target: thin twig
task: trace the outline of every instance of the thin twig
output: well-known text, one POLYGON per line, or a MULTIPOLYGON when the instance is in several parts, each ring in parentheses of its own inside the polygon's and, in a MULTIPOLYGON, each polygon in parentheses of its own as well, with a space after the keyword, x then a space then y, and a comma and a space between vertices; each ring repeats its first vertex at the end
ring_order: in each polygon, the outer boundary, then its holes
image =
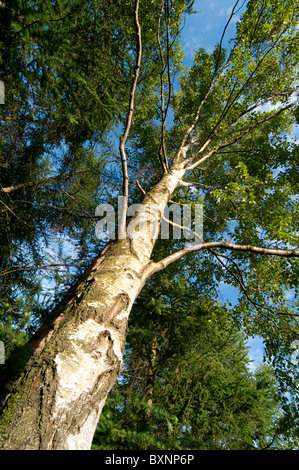
POLYGON ((28 267, 20 267, 12 266, 12 268, 10 268, 1 272, 0 273, 0 277, 7 276, 5 275, 10 275, 11 273, 23 271, 30 271, 41 270, 50 268, 61 267, 72 267, 83 268, 87 266, 74 263, 50 263, 45 265, 40 266, 28 267))
POLYGON ((166 128, 166 120, 170 103, 171 91, 171 84, 169 64, 170 60, 169 31, 169 12, 168 8, 166 13, 167 43, 167 62, 165 63, 163 55, 161 43, 160 32, 161 19, 163 12, 164 8, 164 4, 162 1, 162 7, 161 14, 158 21, 158 26, 157 37, 159 48, 160 58, 162 66, 160 73, 160 82, 161 112, 162 119, 161 140, 161 144, 159 152, 159 156, 161 164, 165 174, 168 170, 168 161, 165 144, 166 128), (164 76, 166 65, 168 72, 168 98, 165 110, 164 108, 164 76))
POLYGON ((86 211, 75 197, 62 188, 60 184, 59 184, 55 181, 52 182, 57 185, 63 193, 64 193, 77 204, 80 208, 92 221, 95 226, 96 224, 96 222, 91 214, 87 211, 86 211))
POLYGON ((207 189, 215 190, 216 188, 216 187, 208 185, 202 184, 204 183, 196 182, 189 182, 181 180, 180 180, 178 184, 178 186, 191 187, 199 187, 203 189, 207 189))
POLYGON ((272 309, 267 306, 261 304, 252 299, 248 293, 242 274, 237 264, 230 258, 222 254, 217 253, 214 249, 208 249, 217 259, 220 264, 232 275, 239 285, 249 303, 254 307, 261 316, 265 317, 267 321, 275 323, 275 327, 285 331, 285 330, 278 325, 275 321, 274 315, 288 315, 294 318, 298 316, 297 314, 288 314, 280 312, 276 312, 272 309), (220 257, 226 258, 234 264, 238 271, 240 278, 236 275, 230 267, 223 263, 220 257), (272 316, 271 317, 265 313, 265 311, 269 312, 272 316))

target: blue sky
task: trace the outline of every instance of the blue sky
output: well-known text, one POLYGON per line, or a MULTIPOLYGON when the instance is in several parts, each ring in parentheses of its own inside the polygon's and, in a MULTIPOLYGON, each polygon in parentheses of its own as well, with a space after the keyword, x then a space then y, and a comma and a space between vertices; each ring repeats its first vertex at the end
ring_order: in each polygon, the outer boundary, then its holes
MULTIPOLYGON (((192 58, 193 51, 201 47, 205 48, 208 52, 212 52, 215 46, 220 40, 224 28, 229 18, 234 6, 235 2, 231 0, 195 0, 194 9, 197 13, 187 17, 185 27, 182 33, 182 45, 187 57, 187 61, 192 58)), ((236 23, 240 17, 241 11, 234 15, 227 29, 223 44, 228 46, 228 41, 234 34, 236 23)), ((240 1, 240 6, 244 2, 240 1)))

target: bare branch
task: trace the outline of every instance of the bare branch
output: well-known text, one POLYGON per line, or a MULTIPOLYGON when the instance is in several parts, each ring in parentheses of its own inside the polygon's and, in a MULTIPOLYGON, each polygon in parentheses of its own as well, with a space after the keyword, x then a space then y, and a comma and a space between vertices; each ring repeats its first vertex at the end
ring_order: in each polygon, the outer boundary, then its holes
POLYGON ((45 265, 39 266, 29 267, 23 266, 25 267, 13 266, 3 271, 0 274, 1 277, 8 275, 15 272, 26 271, 34 271, 46 269, 47 270, 50 268, 63 267, 61 268, 69 267, 73 267, 82 268, 86 267, 86 265, 82 265, 75 263, 50 263, 45 265))
POLYGON ((159 154, 161 164, 165 173, 168 171, 168 162, 165 145, 166 125, 166 120, 170 103, 171 91, 171 81, 169 65, 170 59, 169 31, 169 21, 168 2, 167 5, 167 13, 166 11, 167 18, 166 22, 167 36, 167 58, 165 63, 162 50, 160 34, 161 17, 164 9, 164 4, 162 1, 162 9, 160 17, 159 16, 157 37, 159 48, 160 58, 162 66, 160 73, 160 87, 161 107, 162 123, 161 140, 161 144, 159 154), (164 108, 164 74, 167 66, 168 88, 168 98, 166 108, 164 108))
MULTIPOLYGON (((281 92, 274 94, 269 97, 259 101, 242 112, 236 117, 231 121, 228 124, 228 126, 231 126, 237 122, 243 117, 256 109, 264 104, 270 102, 273 98, 277 98, 279 96, 284 96, 288 93, 286 92, 281 92)), ((217 132, 215 131, 206 141, 202 146, 188 161, 190 162, 194 160, 199 154, 203 152, 204 149, 210 144, 214 137, 216 137, 221 134, 221 132, 217 132)), ((296 104, 296 102, 292 102, 291 105, 296 104)), ((277 115, 273 114, 273 117, 277 115)), ((292 92, 294 91, 296 90, 292 90, 292 92)))
POLYGON ((119 230, 120 234, 124 234, 126 225, 126 217, 128 205, 128 193, 129 181, 128 174, 127 159, 125 150, 125 146, 128 135, 131 127, 134 109, 134 101, 141 61, 142 50, 141 33, 141 29, 139 21, 139 0, 135 0, 134 18, 137 37, 137 51, 136 62, 132 86, 130 95, 129 108, 127 116, 127 120, 125 129, 123 134, 120 138, 120 143, 119 147, 121 158, 122 165, 123 183, 123 189, 124 203, 120 221, 120 225, 119 230))
POLYGON ((4 187, 0 188, 0 193, 5 193, 7 194, 16 191, 20 189, 32 187, 42 185, 45 183, 50 183, 56 180, 57 179, 61 179, 69 177, 67 176, 71 176, 74 174, 82 173, 86 170, 77 170, 79 171, 70 172, 66 174, 63 174, 50 177, 46 177, 40 178, 34 181, 27 182, 7 187, 4 187))
POLYGON ((149 271, 148 277, 155 273, 164 269, 169 265, 174 262, 189 254, 194 252, 217 247, 226 249, 234 251, 238 251, 251 253, 265 255, 285 257, 299 257, 299 250, 287 250, 271 249, 262 247, 258 247, 249 245, 238 245, 234 244, 229 241, 221 241, 219 242, 210 242, 202 243, 185 248, 170 255, 162 260, 158 262, 154 263, 149 271))

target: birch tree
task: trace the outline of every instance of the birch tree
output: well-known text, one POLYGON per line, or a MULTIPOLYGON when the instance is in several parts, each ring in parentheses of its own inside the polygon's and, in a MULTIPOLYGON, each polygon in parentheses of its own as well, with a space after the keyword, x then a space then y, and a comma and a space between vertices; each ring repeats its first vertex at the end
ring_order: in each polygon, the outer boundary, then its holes
MULTIPOLYGON (((287 291, 297 294, 298 223, 296 161, 298 150, 290 135, 296 122, 298 70, 298 1, 249 0, 229 49, 225 50, 223 44, 226 29, 212 53, 202 50, 196 52, 193 65, 187 70, 181 67, 182 55, 178 44, 181 21, 190 4, 182 1, 148 2, 124 2, 132 17, 126 26, 135 39, 129 55, 133 59, 126 111, 117 119, 118 147, 114 159, 122 174, 121 209, 116 233, 30 341, 32 355, 18 379, 7 393, 1 417, 1 449, 88 449, 108 393, 121 373, 128 318, 134 302, 148 279, 181 259, 196 255, 203 276, 206 258, 212 259, 220 268, 214 274, 238 287, 241 301, 235 315, 248 331, 264 335, 269 354, 291 354, 290 346, 298 334, 296 306, 288 304, 287 291), (204 228, 203 235, 191 224, 183 230, 193 238, 193 243, 168 243, 169 254, 160 260, 155 249, 168 205, 188 207, 193 215, 197 204, 204 202, 204 228), (129 211, 131 203, 137 203, 139 209, 133 214, 129 211)), ((236 1, 227 24, 240 12, 241 4, 236 1)), ((168 224, 174 229, 183 224, 171 219, 168 224)))

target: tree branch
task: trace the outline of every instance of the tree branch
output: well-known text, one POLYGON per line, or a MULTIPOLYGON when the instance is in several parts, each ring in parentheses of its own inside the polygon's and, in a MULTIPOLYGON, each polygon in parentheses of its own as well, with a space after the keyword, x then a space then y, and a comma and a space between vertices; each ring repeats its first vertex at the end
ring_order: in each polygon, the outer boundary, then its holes
POLYGON ((75 197, 62 188, 60 184, 55 181, 53 181, 54 184, 58 186, 60 190, 76 203, 80 208, 92 221, 95 226, 96 224, 96 222, 92 215, 87 211, 86 211, 75 197))
POLYGON ((299 250, 287 250, 271 249, 262 247, 258 247, 250 245, 238 245, 234 244, 229 241, 222 241, 218 242, 210 242, 202 243, 188 247, 174 253, 163 259, 158 262, 154 263, 149 271, 148 276, 149 277, 156 272, 160 271, 164 269, 169 265, 174 262, 189 254, 194 252, 199 251, 206 249, 210 249, 215 247, 222 248, 234 251, 238 251, 251 253, 265 255, 285 257, 299 257, 299 250))
POLYGON ((245 296, 252 306, 257 310, 259 314, 266 318, 266 320, 270 322, 274 322, 276 328, 282 328, 274 321, 276 320, 272 316, 278 313, 280 315, 289 315, 293 317, 298 317, 298 314, 287 314, 280 312, 276 312, 272 309, 252 299, 248 293, 247 287, 245 283, 241 272, 236 262, 227 256, 219 253, 212 249, 208 250, 216 257, 218 261, 235 279, 239 285, 245 296), (224 258, 230 261, 236 268, 240 277, 238 277, 231 268, 221 261, 220 257, 224 258), (264 312, 266 311, 272 314, 271 317, 264 312))
POLYGON ((8 211, 12 213, 14 217, 15 217, 22 223, 26 226, 30 228, 32 228, 32 226, 30 225, 24 220, 20 217, 8 206, 2 201, 0 199, 0 204, 2 204, 7 210, 8 211))
MULTIPOLYGON (((165 145, 166 124, 166 120, 169 107, 170 103, 171 91, 171 85, 169 65, 170 60, 169 29, 169 13, 168 2, 167 4, 166 20, 167 38, 167 62, 165 63, 163 56, 160 35, 161 14, 159 18, 158 24, 157 41, 158 39, 159 50, 162 67, 160 73, 160 84, 161 106, 162 123, 161 138, 161 144, 159 152, 160 161, 162 166, 165 174, 168 170, 168 162, 165 145), (164 74, 167 65, 168 87, 168 98, 165 110, 164 107, 164 74)), ((162 1, 162 12, 164 9, 164 5, 162 1)))
POLYGON ((46 269, 50 268, 61 267, 72 267, 83 268, 88 266, 86 265, 82 265, 75 263, 51 263, 44 265, 40 266, 28 267, 21 267, 13 266, 9 269, 0 272, 0 276, 8 275, 14 272, 23 271, 33 271, 46 269))
POLYGON ((77 170, 79 171, 70 172, 66 174, 63 174, 50 177, 44 177, 33 181, 22 183, 15 185, 7 187, 1 187, 0 189, 0 193, 5 193, 7 194, 18 190, 21 189, 35 186, 42 185, 45 183, 49 183, 53 182, 57 179, 60 179, 65 178, 74 174, 77 174, 85 172, 85 170, 77 170))
POLYGON ((178 186, 191 187, 199 187, 203 189, 209 189, 214 190, 217 188, 214 186, 206 185, 202 183, 198 182, 189 182, 181 180, 180 180, 178 184, 178 186))
MULTIPOLYGON (((221 114, 217 122, 204 143, 201 147, 199 151, 188 160, 188 163, 198 156, 211 142, 215 136, 219 135, 219 132, 216 132, 217 129, 235 103, 236 103, 241 94, 246 88, 250 81, 254 76, 257 71, 267 56, 275 47, 286 32, 287 31, 287 27, 282 30, 279 36, 274 43, 267 50, 264 54, 259 60, 254 70, 250 74, 244 83, 234 97, 233 96, 234 91, 237 85, 237 81, 233 86, 233 87, 221 114)), ((238 115, 235 119, 228 124, 229 126, 237 122, 240 118, 248 113, 257 107, 271 100, 273 97, 286 94, 286 92, 282 92, 271 95, 273 96, 269 97, 254 105, 238 115)), ((199 117, 199 112, 198 115, 194 121, 194 125, 191 131, 192 131, 199 117)), ((230 57, 229 57, 225 67, 229 64, 230 57)), ((231 54, 234 49, 233 47, 231 54)), ((237 4, 235 4, 235 8, 237 4)))
POLYGON ((119 230, 120 236, 124 236, 126 224, 126 219, 128 204, 128 193, 129 181, 128 174, 127 159, 125 150, 125 146, 128 135, 131 127, 134 109, 134 101, 141 61, 142 49, 141 33, 141 29, 139 21, 139 0, 135 0, 134 18, 137 37, 137 51, 136 62, 132 86, 130 95, 129 108, 127 116, 127 120, 125 129, 123 134, 120 138, 120 142, 119 147, 121 159, 122 166, 123 182, 123 189, 124 203, 120 221, 120 225, 119 230))

